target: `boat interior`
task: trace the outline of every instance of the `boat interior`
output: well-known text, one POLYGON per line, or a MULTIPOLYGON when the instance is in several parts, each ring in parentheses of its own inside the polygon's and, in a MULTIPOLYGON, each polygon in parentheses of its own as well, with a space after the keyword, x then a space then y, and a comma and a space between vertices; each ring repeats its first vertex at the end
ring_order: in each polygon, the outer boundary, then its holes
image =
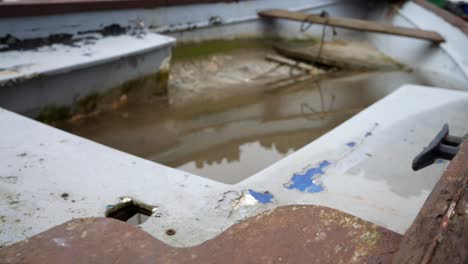
MULTIPOLYGON (((235 248, 238 255, 231 262, 260 261, 266 249, 277 251, 262 260, 306 256, 283 244, 271 244, 283 233, 285 243, 305 243, 314 236, 313 252, 335 252, 343 263, 371 263, 371 255, 383 263, 414 263, 402 261, 411 254, 397 251, 426 205, 451 166, 467 163, 453 153, 423 161, 436 139, 450 135, 458 137, 454 145, 461 154, 462 138, 468 131, 468 63, 466 26, 433 10, 426 1, 386 1, 324 0, 182 1, 115 0, 29 1, 0 1, 0 227, 0 257, 19 264, 12 254, 34 255, 26 251, 32 247, 21 242, 25 239, 46 247, 45 237, 51 241, 45 259, 68 259, 70 252, 52 254, 54 245, 61 249, 93 246, 71 238, 88 232, 92 241, 120 239, 126 235, 159 252, 157 256, 136 251, 129 245, 129 256, 139 254, 142 264, 150 258, 166 263, 217 263, 232 253, 226 248, 235 248), (100 226, 109 231, 105 235, 93 229, 100 226), (262 238, 267 242, 256 251, 251 249, 262 243, 262 238), (349 251, 340 251, 344 244, 351 245, 349 251), (356 230, 351 236, 346 228, 356 230)), ((332 258, 325 253, 316 259, 317 263, 331 263, 332 258)), ((89 260, 84 253, 78 259, 89 260)))

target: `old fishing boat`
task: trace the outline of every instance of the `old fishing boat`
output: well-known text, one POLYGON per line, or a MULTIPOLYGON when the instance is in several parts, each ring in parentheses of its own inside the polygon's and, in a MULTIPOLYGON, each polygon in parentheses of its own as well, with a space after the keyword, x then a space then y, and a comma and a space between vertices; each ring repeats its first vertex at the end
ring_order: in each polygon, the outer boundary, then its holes
POLYGON ((116 262, 149 263, 277 263, 466 263, 467 194, 468 146, 463 137, 468 130, 468 81, 467 22, 425 1, 371 1, 309 0, 195 1, 105 0, 37 1, 0 1, 0 263, 101 263, 116 262))

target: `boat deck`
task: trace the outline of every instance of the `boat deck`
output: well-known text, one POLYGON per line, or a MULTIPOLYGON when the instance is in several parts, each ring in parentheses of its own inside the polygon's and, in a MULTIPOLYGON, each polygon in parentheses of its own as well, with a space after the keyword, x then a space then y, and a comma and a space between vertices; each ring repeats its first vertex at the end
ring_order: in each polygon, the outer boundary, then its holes
POLYGON ((107 33, 92 33, 84 34, 78 38, 76 36, 63 43, 33 47, 17 44, 14 48, 4 47, 5 51, 1 52, 2 64, 0 71, 0 87, 2 91, 0 98, 1 105, 6 108, 20 113, 37 115, 46 105, 58 106, 72 104, 77 100, 91 94, 106 91, 116 87, 127 81, 149 74, 153 74, 159 70, 168 67, 172 46, 175 45, 175 39, 171 37, 134 29, 128 32, 112 36, 101 36, 107 33), (63 83, 69 83, 65 88, 63 83))
POLYGON ((3 231, 0 235, 0 240, 10 244, 43 231, 74 218, 105 216, 107 211, 122 202, 121 198, 132 199, 140 204, 156 208, 156 213, 139 227, 159 239, 173 246, 188 246, 198 244, 217 235, 237 221, 275 207, 292 204, 306 204, 326 206, 351 214, 380 225, 398 233, 403 233, 409 226, 445 168, 447 163, 439 163, 421 172, 412 172, 410 163, 412 159, 431 139, 445 122, 451 123, 452 134, 461 134, 468 129, 463 121, 468 113, 468 95, 464 92, 410 85, 406 85, 350 119, 330 132, 269 167, 234 185, 224 184, 174 169, 115 150, 45 125, 5 110, 0 113, 2 121, 0 127, 5 134, 0 140, 1 158, 7 166, 2 166, 0 182, 2 197, 0 204, 3 209, 3 231), (178 236, 164 235, 168 227, 177 230, 178 236), (401 164, 400 160, 406 160, 408 164, 401 164))
POLYGON ((175 39, 170 37, 153 33, 141 32, 137 32, 133 35, 126 34, 117 36, 102 37, 98 34, 95 36, 89 34, 81 39, 71 40, 74 43, 66 44, 58 44, 24 50, 20 47, 9 51, 2 52, 2 68, 0 71, 0 87, 17 84, 23 81, 31 79, 38 76, 49 75, 53 75, 106 63, 118 60, 124 57, 148 52, 152 50, 174 45, 175 39), (111 45, 115 43, 120 43, 117 45, 111 45))
MULTIPOLYGON (((230 257, 231 262, 259 261, 298 261, 306 259, 321 263, 337 256, 345 261, 390 263, 396 253, 404 261, 413 251, 397 250, 399 245, 420 246, 420 239, 411 240, 418 232, 420 223, 428 231, 421 237, 439 244, 438 236, 447 231, 447 201, 458 212, 452 223, 464 227, 467 222, 457 217, 466 215, 466 196, 458 195, 454 206, 453 190, 462 192, 451 180, 466 170, 466 141, 454 162, 439 160, 422 171, 413 172, 410 162, 433 138, 444 124, 449 123, 452 135, 463 136, 468 130, 468 92, 449 90, 451 80, 461 84, 468 79, 468 66, 464 50, 467 37, 463 31, 411 1, 398 8, 379 3, 366 10, 359 1, 298 0, 292 8, 289 2, 280 0, 219 3, 209 5, 167 6, 190 3, 195 1, 105 0, 97 2, 89 0, 60 1, 0 3, 0 16, 6 23, 0 24, 2 43, 0 78, 0 160, 0 262, 34 261, 37 256, 66 261, 75 251, 80 253, 76 260, 89 260, 105 252, 104 260, 153 261, 155 251, 162 262, 216 262, 230 257), (119 87, 118 102, 128 100, 118 85, 163 70, 167 81, 172 49, 176 40, 193 42, 255 36, 288 39, 316 37, 330 28, 312 26, 305 34, 298 22, 282 21, 269 22, 256 16, 256 12, 267 7, 318 14, 326 9, 333 16, 363 19, 438 32, 447 41, 439 46, 422 40, 371 33, 355 34, 344 29, 337 29, 340 39, 365 39, 391 57, 437 79, 437 87, 406 84, 360 112, 329 132, 264 169, 231 184, 209 179, 120 151, 36 121, 23 115, 35 116, 45 106, 66 104, 71 110, 79 99, 119 87), (68 42, 12 50, 7 38, 14 24, 14 38, 22 41, 37 38, 66 37, 68 42), (133 30, 124 34, 105 36, 98 32, 112 25, 133 30), (309 255, 315 249, 324 254, 322 259, 309 255), (85 12, 92 5, 97 12, 85 12), (440 222, 443 214, 441 230, 435 228, 440 222), (450 186, 449 198, 445 186, 450 186), (80 40, 80 32, 87 32, 80 40)), ((450 251, 459 236, 456 232, 441 249, 450 251)), ((268 130, 264 123, 254 120, 248 126, 268 130)), ((296 103, 287 111, 296 112, 303 106, 296 103)), ((169 132, 174 132, 174 123, 165 126, 169 132)), ((235 135, 242 129, 234 128, 228 132, 235 135)), ((210 4, 220 0, 196 1, 210 4)), ((369 96, 375 96, 379 91, 369 91, 369 96)), ((69 111, 68 121, 76 116, 69 111)), ((441 260, 445 256, 430 253, 441 260)), ((199 140, 193 147, 204 146, 199 140)), ((251 114, 250 109, 244 109, 246 116, 251 114)), ((206 142, 216 141, 208 136, 206 142)), ((355 97, 366 97, 355 92, 355 97)), ((462 186, 466 189, 466 176, 462 186)))

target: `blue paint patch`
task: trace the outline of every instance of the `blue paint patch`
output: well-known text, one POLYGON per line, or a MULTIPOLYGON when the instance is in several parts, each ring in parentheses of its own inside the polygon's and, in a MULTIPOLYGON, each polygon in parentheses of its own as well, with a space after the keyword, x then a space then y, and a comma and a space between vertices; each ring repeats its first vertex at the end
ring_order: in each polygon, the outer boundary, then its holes
POLYGON ((257 201, 264 204, 269 203, 271 203, 273 199, 273 195, 270 192, 266 191, 262 193, 261 192, 257 192, 251 189, 249 189, 249 194, 253 196, 257 201))
POLYGON ((324 175, 324 169, 332 163, 326 160, 320 163, 318 167, 311 168, 307 170, 304 174, 294 174, 289 185, 284 186, 289 189, 296 189, 302 192, 316 193, 324 190, 322 186, 318 184, 314 183, 314 178, 318 175, 324 175))
POLYGON ((356 144, 355 142, 354 142, 348 142, 346 145, 351 148, 357 145, 356 144))
POLYGON ((435 162, 435 163, 440 164, 447 162, 446 161, 442 159, 437 159, 435 162))

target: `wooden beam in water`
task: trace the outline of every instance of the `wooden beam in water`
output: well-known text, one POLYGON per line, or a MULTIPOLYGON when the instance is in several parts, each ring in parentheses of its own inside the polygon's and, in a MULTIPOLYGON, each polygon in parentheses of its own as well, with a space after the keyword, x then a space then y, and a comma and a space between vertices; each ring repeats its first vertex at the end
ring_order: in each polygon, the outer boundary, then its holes
POLYGON ((302 21, 317 24, 328 25, 348 29, 380 33, 402 36, 421 39, 429 40, 439 44, 446 41, 438 32, 396 26, 388 25, 362 20, 356 19, 332 17, 330 16, 326 17, 300 12, 296 12, 284 10, 266 10, 258 12, 259 16, 267 18, 273 18, 286 19, 296 21, 302 21))
POLYGON ((321 70, 309 64, 301 62, 291 59, 279 56, 273 55, 266 55, 266 60, 275 62, 281 64, 300 69, 305 71, 309 73, 316 73, 321 72, 321 70))

